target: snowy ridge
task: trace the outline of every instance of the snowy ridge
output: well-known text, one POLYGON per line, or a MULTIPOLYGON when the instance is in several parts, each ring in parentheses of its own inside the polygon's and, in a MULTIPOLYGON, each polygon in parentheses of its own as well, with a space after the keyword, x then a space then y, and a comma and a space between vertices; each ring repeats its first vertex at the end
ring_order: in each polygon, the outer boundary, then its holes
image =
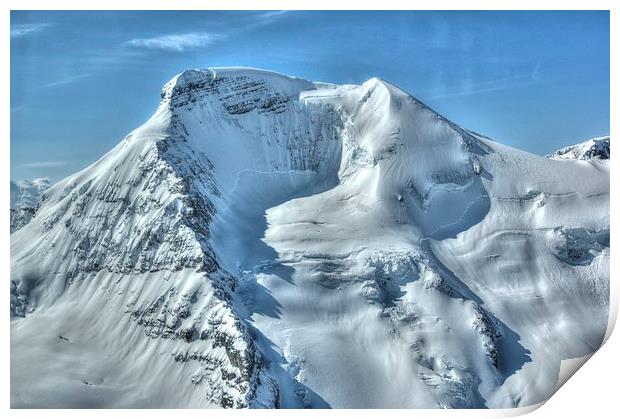
POLYGON ((547 156, 548 158, 563 159, 573 159, 586 160, 595 159, 608 160, 610 157, 610 137, 606 136, 602 137, 593 138, 577 144, 563 148, 547 156))
POLYGON ((161 104, 153 116, 95 164, 51 187, 32 222, 13 234, 11 243, 12 405, 75 407, 513 407, 541 402, 554 391, 560 360, 589 354, 600 345, 607 325, 609 273, 609 165, 595 160, 589 165, 543 158, 498 144, 461 128, 391 84, 375 78, 357 86, 315 83, 262 70, 235 68, 184 71, 163 87, 161 104), (42 354, 64 354, 41 364, 42 354))
MULTIPOLYGON (((36 308, 66 298, 66 290, 76 283, 105 282, 106 275, 128 275, 132 280, 117 283, 115 292, 123 296, 119 314, 125 313, 148 337, 172 340, 169 357, 161 363, 187 363, 198 369, 186 382, 200 382, 203 375, 219 376, 220 383, 207 391, 209 402, 223 406, 246 406, 252 401, 259 372, 253 346, 229 304, 230 292, 235 286, 235 279, 224 273, 218 273, 219 268, 207 244, 209 224, 213 211, 209 198, 219 193, 211 178, 210 162, 206 157, 190 153, 173 115, 161 109, 147 125, 133 132, 122 143, 91 167, 55 185, 49 192, 49 199, 29 228, 45 245, 21 242, 18 235, 14 240, 14 270, 21 273, 12 287, 12 315, 26 316, 36 308), (42 262, 38 272, 31 272, 31 259, 34 255, 42 262), (148 281, 160 282, 160 286, 148 292, 148 281), (198 295, 204 295, 198 308, 194 303, 198 295), (62 274, 45 275, 46 272, 62 274), (38 281, 46 282, 40 287, 38 281)), ((118 334, 122 331, 104 329, 104 333, 118 334)))

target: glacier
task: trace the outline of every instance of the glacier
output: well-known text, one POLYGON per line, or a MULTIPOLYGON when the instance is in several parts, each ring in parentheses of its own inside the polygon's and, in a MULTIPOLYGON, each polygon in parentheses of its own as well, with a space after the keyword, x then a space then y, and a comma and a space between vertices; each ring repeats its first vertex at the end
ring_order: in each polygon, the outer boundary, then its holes
POLYGON ((212 68, 183 71, 162 88, 160 105, 153 116, 92 165, 47 189, 30 221, 11 235, 11 407, 438 408, 508 408, 532 405, 548 399, 556 389, 561 360, 589 355, 603 344, 609 317, 609 153, 606 158, 545 158, 501 144, 455 124, 391 83, 375 77, 358 86, 320 83, 251 68, 212 68))

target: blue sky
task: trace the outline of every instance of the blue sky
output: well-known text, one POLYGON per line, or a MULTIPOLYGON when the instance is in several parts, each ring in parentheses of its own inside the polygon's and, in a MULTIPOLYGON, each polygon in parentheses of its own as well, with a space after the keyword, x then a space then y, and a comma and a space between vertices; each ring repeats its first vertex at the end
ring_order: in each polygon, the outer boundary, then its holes
POLYGON ((401 87, 458 124, 509 145, 543 154, 580 140, 609 133, 609 12, 526 12, 317 12, 301 11, 279 12, 260 11, 252 12, 50 12, 11 12, 11 179, 49 177, 55 182, 95 161, 153 113, 158 103, 161 85, 184 69, 214 66, 246 66, 264 68, 312 80, 340 83, 360 83, 376 75, 401 87))

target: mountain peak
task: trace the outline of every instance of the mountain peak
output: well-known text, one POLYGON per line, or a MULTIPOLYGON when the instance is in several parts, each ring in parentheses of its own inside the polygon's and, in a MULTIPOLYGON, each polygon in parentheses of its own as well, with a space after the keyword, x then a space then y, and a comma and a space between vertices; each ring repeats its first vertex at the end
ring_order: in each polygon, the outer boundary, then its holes
POLYGON ((163 99, 170 99, 193 90, 204 90, 208 92, 218 92, 220 86, 227 91, 241 88, 254 87, 261 85, 267 85, 284 93, 292 94, 304 89, 314 89, 313 83, 302 79, 288 76, 276 72, 248 67, 210 67, 203 69, 188 69, 175 76, 163 87, 161 95, 163 99))
POLYGON ((540 402, 556 389, 554 380, 562 359, 584 356, 600 345, 608 318, 609 166, 567 161, 563 165, 489 141, 463 129, 393 85, 375 77, 358 86, 316 83, 267 71, 244 68, 209 68, 183 71, 164 86, 161 104, 154 116, 94 164, 50 188, 36 211, 17 215, 20 223, 33 220, 11 236, 11 259, 12 368, 11 399, 15 406, 37 407, 61 397, 67 407, 84 407, 84 400, 106 407, 139 407, 148 402, 167 407, 508 407, 540 402))

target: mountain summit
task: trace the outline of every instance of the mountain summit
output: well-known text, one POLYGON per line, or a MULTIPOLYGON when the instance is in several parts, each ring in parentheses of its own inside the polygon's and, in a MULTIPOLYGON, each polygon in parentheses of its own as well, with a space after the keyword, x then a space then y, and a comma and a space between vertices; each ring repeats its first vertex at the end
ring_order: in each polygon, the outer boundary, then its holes
POLYGON ((600 347, 605 335, 609 308, 609 160, 580 161, 547 159, 505 146, 464 129, 388 82, 374 78, 358 86, 316 83, 271 72, 244 68, 214 68, 182 72, 163 87, 161 103, 153 116, 92 165, 48 189, 32 221, 11 236, 11 403, 13 407, 413 407, 488 408, 525 406, 545 400, 555 391, 561 360, 585 356, 600 347))

